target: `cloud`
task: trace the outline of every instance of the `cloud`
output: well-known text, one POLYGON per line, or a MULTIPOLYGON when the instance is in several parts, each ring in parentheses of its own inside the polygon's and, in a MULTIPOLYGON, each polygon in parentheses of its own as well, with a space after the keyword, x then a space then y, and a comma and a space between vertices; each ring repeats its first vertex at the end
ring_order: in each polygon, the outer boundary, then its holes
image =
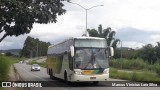
POLYGON ((5 38, 1 43, 0 41, 0 50, 14 49, 19 49, 23 47, 23 44, 27 36, 20 35, 19 37, 14 37, 16 36, 9 37, 9 36, 5 38))
POLYGON ((149 31, 146 31, 133 28, 129 27, 125 27, 127 28, 122 28, 117 31, 116 34, 116 38, 120 39, 123 43, 124 41, 123 45, 126 47, 130 47, 134 48, 138 47, 142 47, 142 46, 150 43, 151 44, 155 44, 156 42, 160 42, 160 32, 152 31, 153 32, 149 31))
MULTIPOLYGON (((134 49, 141 48, 146 44, 144 44, 139 42, 131 41, 122 41, 122 47, 129 47, 134 49)), ((121 43, 120 43, 116 46, 121 47, 121 43)))
MULTIPOLYGON (((98 5, 105 5, 101 7, 96 7, 89 10, 88 11, 87 18, 88 24, 87 22, 87 27, 91 29, 93 28, 97 29, 99 24, 102 24, 103 28, 111 27, 111 28, 117 32, 116 37, 120 39, 124 42, 125 42, 124 45, 129 47, 133 47, 133 45, 137 46, 145 44, 152 43, 159 41, 160 29, 160 24, 159 26, 160 20, 160 11, 159 13, 160 7, 160 1, 158 0, 72 0, 72 2, 78 3, 84 7, 87 8, 98 5)), ((58 22, 56 23, 44 24, 34 24, 33 29, 32 29, 30 34, 24 35, 22 35, 18 37, 8 37, 1 42, 0 44, 0 48, 3 49, 18 48, 22 48, 25 40, 27 36, 32 36, 30 37, 38 38, 43 41, 54 43, 58 41, 60 41, 70 37, 75 37, 80 36, 85 32, 86 26, 86 15, 85 10, 77 5, 65 2, 64 1, 65 6, 64 8, 68 11, 63 15, 57 18, 58 22), (4 46, 5 43, 5 48, 4 46)))

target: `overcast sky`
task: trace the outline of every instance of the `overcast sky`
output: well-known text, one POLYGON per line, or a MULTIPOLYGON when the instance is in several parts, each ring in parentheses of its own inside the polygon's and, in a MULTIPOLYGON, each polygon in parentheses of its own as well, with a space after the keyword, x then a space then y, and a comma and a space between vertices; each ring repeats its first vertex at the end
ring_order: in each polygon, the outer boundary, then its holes
MULTIPOLYGON (((86 8, 89 8, 96 5, 105 5, 93 8, 89 10, 88 11, 88 28, 90 29, 94 28, 97 29, 99 24, 102 24, 103 29, 104 29, 111 26, 112 30, 116 31, 116 38, 119 38, 123 43, 123 47, 139 48, 149 43, 154 44, 156 44, 156 42, 160 42, 160 0, 71 0, 72 2, 77 3, 81 5, 86 8)), ((38 38, 43 41, 54 43, 61 41, 67 38, 72 37, 81 36, 85 31, 85 10, 79 6, 77 5, 64 2, 65 6, 64 8, 68 11, 63 15, 58 17, 58 21, 57 23, 45 24, 35 24, 30 34, 24 35, 22 35, 18 37, 8 37, 3 40, 0 44, 0 49, 18 49, 23 47, 23 44, 27 36, 32 36, 30 37, 38 38)), ((3 35, 1 34, 0 34, 1 37, 3 35)))

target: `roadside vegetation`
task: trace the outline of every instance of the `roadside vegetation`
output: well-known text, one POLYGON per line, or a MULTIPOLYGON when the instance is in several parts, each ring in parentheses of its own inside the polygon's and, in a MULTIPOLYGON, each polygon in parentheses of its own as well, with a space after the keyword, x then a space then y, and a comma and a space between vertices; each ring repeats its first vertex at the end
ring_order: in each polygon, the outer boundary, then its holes
POLYGON ((10 68, 11 65, 25 59, 26 58, 17 58, 19 57, 10 56, 0 55, 0 81, 7 81, 9 79, 8 75, 10 68))
POLYGON ((143 61, 145 60, 139 59, 127 59, 121 58, 123 59, 114 59, 110 60, 110 66, 116 68, 126 70, 141 71, 149 71, 154 73, 154 72, 158 75, 160 75, 160 64, 159 59, 156 63, 152 64, 148 64, 150 63, 143 61))
POLYGON ((119 70, 114 68, 110 68, 110 78, 121 79, 133 81, 145 81, 143 82, 148 81, 160 81, 160 76, 153 73, 149 71, 137 72, 135 71, 131 72, 127 72, 123 71, 125 72, 119 71, 119 70))
POLYGON ((24 44, 24 45, 20 53, 21 56, 24 56, 28 58, 32 58, 40 56, 46 56, 47 54, 47 52, 48 46, 52 45, 48 42, 44 42, 40 40, 37 38, 35 38, 28 36, 25 41, 24 44))
POLYGON ((127 47, 123 47, 123 46, 118 48, 117 45, 119 43, 123 44, 121 43, 123 42, 119 39, 115 38, 115 36, 116 32, 114 31, 109 27, 105 29, 103 29, 101 23, 98 27, 98 30, 94 29, 88 29, 89 35, 92 37, 101 37, 106 39, 107 43, 107 45, 113 47, 115 51, 115 53, 114 57, 111 58, 109 62, 110 66, 112 67, 110 71, 111 71, 110 76, 112 78, 116 78, 128 80, 137 81, 160 81, 160 46, 160 42, 155 42, 158 44, 156 45, 148 44, 143 46, 142 48, 138 48, 138 47, 135 49, 127 47))
POLYGON ((114 68, 111 68, 110 71, 110 77, 113 78, 129 80, 134 81, 160 81, 160 64, 158 60, 155 64, 150 64, 141 59, 127 59, 121 58, 123 59, 114 59, 110 60, 110 66, 114 68))
POLYGON ((47 64, 44 60, 44 62, 38 62, 35 60, 31 60, 33 61, 29 61, 27 64, 31 65, 34 64, 38 64, 42 67, 46 68, 47 64))
POLYGON ((157 45, 153 46, 154 45, 148 44, 146 45, 141 48, 134 49, 125 47, 123 47, 115 49, 115 54, 113 58, 109 61, 110 66, 112 67, 110 71, 111 72, 110 77, 112 78, 116 78, 128 80, 135 81, 160 81, 160 42, 157 42, 157 45))

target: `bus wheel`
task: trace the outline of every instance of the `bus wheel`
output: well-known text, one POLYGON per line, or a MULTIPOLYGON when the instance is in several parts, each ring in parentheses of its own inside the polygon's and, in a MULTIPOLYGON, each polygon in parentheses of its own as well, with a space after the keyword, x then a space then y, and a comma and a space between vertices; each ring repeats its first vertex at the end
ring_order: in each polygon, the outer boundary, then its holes
POLYGON ((68 85, 69 85, 69 82, 67 76, 67 72, 65 70, 64 77, 64 83, 68 85))
POLYGON ((50 79, 54 79, 54 77, 52 73, 52 69, 49 70, 50 74, 50 79))
POLYGON ((93 84, 96 85, 100 82, 97 81, 93 81, 93 84))
POLYGON ((67 72, 65 70, 64 77, 65 82, 67 82, 68 81, 67 76, 67 72))

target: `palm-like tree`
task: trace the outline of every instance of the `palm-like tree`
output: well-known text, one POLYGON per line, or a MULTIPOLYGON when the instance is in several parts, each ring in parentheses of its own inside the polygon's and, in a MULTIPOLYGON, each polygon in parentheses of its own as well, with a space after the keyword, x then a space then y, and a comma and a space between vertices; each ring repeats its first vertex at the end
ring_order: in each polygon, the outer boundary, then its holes
POLYGON ((113 48, 117 48, 117 43, 121 41, 118 39, 114 38, 116 33, 115 31, 111 31, 113 30, 109 27, 103 30, 101 23, 98 28, 98 31, 94 29, 88 29, 89 35, 92 37, 98 37, 105 38, 107 42, 108 47, 109 46, 112 46, 113 48))

